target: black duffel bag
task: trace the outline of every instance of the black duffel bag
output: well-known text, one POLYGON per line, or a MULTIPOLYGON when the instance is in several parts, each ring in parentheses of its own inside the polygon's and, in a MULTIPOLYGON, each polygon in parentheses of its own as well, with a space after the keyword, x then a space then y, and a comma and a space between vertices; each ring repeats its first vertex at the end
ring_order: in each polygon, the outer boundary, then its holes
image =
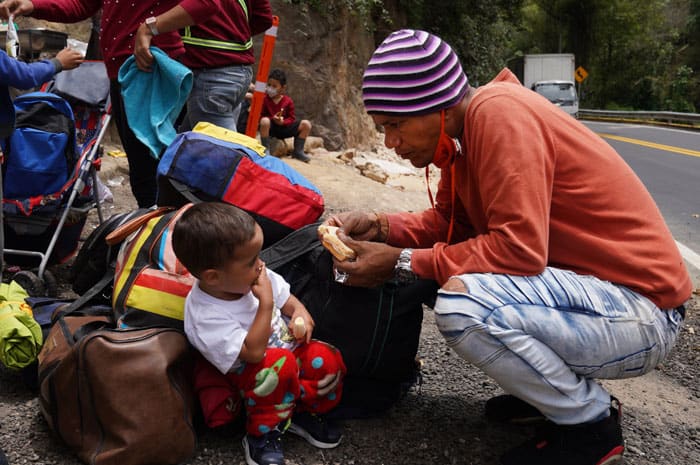
POLYGON ((430 280, 420 280, 404 287, 389 282, 377 288, 350 287, 336 282, 333 275, 332 255, 320 244, 316 232, 319 222, 297 230, 274 245, 261 251, 261 257, 268 267, 283 276, 291 284, 291 291, 307 308, 315 320, 314 338, 330 343, 340 350, 348 370, 341 402, 335 414, 341 417, 365 417, 380 413, 390 407, 401 398, 419 376, 419 367, 416 358, 421 329, 424 303, 432 307, 438 287, 437 282, 430 280))

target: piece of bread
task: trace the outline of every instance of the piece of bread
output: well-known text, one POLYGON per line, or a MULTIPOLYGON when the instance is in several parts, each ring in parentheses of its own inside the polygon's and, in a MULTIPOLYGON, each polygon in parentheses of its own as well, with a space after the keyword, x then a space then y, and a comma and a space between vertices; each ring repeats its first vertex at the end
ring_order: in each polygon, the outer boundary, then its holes
POLYGON ((295 338, 299 339, 305 336, 306 332, 306 328, 304 320, 302 317, 296 317, 293 323, 293 327, 292 331, 295 337, 295 338))
POLYGON ((328 249, 335 258, 341 261, 349 259, 354 259, 356 255, 355 251, 342 242, 337 235, 338 227, 325 225, 320 225, 318 231, 321 236, 322 243, 326 249, 328 249))

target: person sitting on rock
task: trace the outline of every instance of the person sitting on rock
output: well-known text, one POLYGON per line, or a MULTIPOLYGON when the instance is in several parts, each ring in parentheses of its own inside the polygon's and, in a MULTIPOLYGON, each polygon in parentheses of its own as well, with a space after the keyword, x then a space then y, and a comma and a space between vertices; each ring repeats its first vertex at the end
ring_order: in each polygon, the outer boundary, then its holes
POLYGON ((292 157, 307 163, 311 160, 304 152, 304 145, 312 127, 311 122, 305 119, 296 121, 294 102, 286 93, 286 76, 283 70, 273 69, 269 75, 261 113, 260 130, 261 142, 270 152, 270 137, 281 139, 294 137, 292 157))

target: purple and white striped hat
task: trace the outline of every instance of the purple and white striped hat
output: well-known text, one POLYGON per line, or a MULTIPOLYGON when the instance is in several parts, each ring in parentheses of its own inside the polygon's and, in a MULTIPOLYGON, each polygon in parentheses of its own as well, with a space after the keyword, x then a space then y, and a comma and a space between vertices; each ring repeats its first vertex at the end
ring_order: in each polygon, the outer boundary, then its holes
POLYGON ((365 108, 369 114, 374 113, 413 116, 424 115, 454 106, 463 98, 467 91, 468 81, 456 54, 447 43, 438 37, 424 31, 406 29, 393 32, 379 46, 374 52, 364 73, 362 89, 365 108))

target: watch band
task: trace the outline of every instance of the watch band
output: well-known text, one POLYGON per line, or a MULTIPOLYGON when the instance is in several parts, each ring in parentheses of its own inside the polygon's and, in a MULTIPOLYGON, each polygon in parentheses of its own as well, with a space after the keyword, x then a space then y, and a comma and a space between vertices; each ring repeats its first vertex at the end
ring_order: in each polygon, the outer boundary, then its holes
POLYGON ((400 284, 410 284, 418 279, 417 275, 412 270, 411 261, 413 250, 414 249, 406 248, 400 252, 399 257, 394 268, 394 281, 400 284))
POLYGON ((159 32, 157 28, 157 18, 153 16, 149 17, 145 20, 145 23, 150 30, 153 36, 158 36, 159 32))

